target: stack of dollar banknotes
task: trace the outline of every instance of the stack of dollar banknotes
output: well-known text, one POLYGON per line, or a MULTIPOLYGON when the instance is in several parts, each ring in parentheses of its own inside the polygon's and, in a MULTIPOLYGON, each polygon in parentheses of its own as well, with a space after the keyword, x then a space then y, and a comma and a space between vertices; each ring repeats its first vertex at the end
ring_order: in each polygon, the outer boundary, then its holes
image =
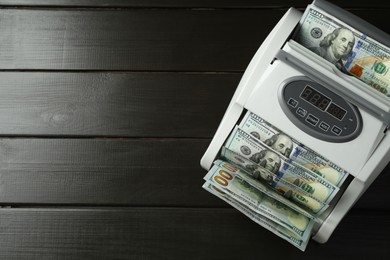
POLYGON ((221 149, 219 157, 204 178, 205 182, 203 188, 225 201, 259 224, 304 251, 311 236, 313 226, 320 216, 326 209, 339 190, 348 173, 330 162, 309 148, 299 143, 268 123, 257 115, 248 111, 240 123, 234 129, 221 149))
MULTIPOLYGON (((204 178, 205 182, 203 188, 226 202, 260 225, 304 251, 313 232, 313 227, 335 197, 348 175, 347 172, 311 149, 295 140, 267 122, 258 115, 248 111, 235 127, 221 149, 216 161, 204 178)), ((292 40, 318 55, 318 59, 327 60, 344 73, 352 77, 363 81, 366 85, 386 95, 390 95, 389 87, 390 79, 389 73, 390 53, 389 49, 378 42, 346 24, 312 4, 308 6, 293 36, 292 40)))

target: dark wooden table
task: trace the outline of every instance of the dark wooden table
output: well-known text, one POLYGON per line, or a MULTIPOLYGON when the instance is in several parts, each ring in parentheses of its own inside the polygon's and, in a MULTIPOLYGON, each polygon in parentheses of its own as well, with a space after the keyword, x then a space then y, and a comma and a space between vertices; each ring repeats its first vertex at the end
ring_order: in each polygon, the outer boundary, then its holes
MULTIPOLYGON (((122 0, 0 0, 0 259, 282 259, 347 259, 378 259, 390 254, 390 205, 387 192, 390 188, 390 167, 383 172, 341 223, 327 243, 322 245, 312 241, 304 254, 251 221, 238 212, 201 189, 205 172, 199 165, 199 161, 211 140, 244 70, 255 52, 270 31, 290 6, 303 9, 312 1, 262 0, 255 1, 203 0, 182 1, 122 0)), ((390 2, 345 0, 342 6, 389 33, 390 2)))

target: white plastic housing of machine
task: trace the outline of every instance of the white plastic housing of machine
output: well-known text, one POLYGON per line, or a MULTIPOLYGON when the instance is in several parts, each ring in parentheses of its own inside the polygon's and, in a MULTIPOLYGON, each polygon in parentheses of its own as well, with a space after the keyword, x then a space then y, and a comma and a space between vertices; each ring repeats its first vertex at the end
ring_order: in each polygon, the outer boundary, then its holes
MULTIPOLYGON (((321 61, 316 54, 312 53, 294 41, 289 38, 299 23, 302 13, 291 7, 273 29, 257 51, 247 68, 241 80, 211 143, 201 160, 201 165, 204 169, 209 170, 214 160, 218 157, 220 149, 244 112, 248 110, 258 115, 291 137, 302 143, 349 172, 351 181, 345 184, 337 201, 322 215, 319 223, 316 227, 312 238, 318 242, 325 243, 342 219, 389 162, 390 158, 390 136, 386 134, 390 121, 390 99, 381 93, 369 88, 366 84, 357 79, 343 74, 334 66, 325 60, 321 61), (280 92, 283 86, 292 79, 307 78, 329 88, 337 95, 357 107, 361 116, 361 130, 357 136, 351 140, 340 142, 327 141, 314 137, 298 127, 284 111, 280 101, 280 92)), ((317 0, 317 4, 322 5, 323 1, 317 0)))

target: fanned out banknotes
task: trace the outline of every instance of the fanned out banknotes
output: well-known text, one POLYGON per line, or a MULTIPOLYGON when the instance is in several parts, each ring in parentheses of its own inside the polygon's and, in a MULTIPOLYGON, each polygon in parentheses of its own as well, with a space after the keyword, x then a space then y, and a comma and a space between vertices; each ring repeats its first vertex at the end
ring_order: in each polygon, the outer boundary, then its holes
POLYGON ((314 223, 314 220, 307 217, 288 207, 279 201, 265 194, 241 178, 240 178, 238 174, 240 170, 227 163, 222 162, 218 164, 215 164, 204 178, 205 180, 237 201, 245 205, 253 211, 268 218, 295 233, 301 237, 305 238, 310 235, 310 229, 314 223))
POLYGON ((308 242, 308 238, 303 238, 297 235, 293 232, 286 228, 280 225, 268 218, 251 210, 248 206, 239 202, 231 197, 208 182, 203 185, 203 188, 226 202, 238 210, 258 224, 294 245, 295 246, 303 251, 304 251, 306 247, 308 242))
POLYGON ((205 183, 203 188, 231 205, 257 223, 304 251, 310 238, 314 224, 319 216, 325 211, 339 190, 339 187, 346 178, 348 173, 309 148, 288 136, 252 112, 248 111, 239 124, 233 130, 225 142, 214 165, 204 177, 205 183))
POLYGON ((301 144, 297 141, 287 136, 283 132, 269 124, 260 117, 253 113, 247 113, 240 124, 240 128, 244 131, 249 133, 254 137, 260 140, 272 148, 285 156, 309 169, 313 172, 319 175, 331 183, 339 187, 340 187, 348 175, 348 173, 340 167, 334 164, 309 148, 301 144))
POLYGON ((333 64, 341 71, 348 75, 355 77, 389 97, 390 95, 390 48, 364 34, 357 29, 352 27, 312 4, 307 7, 301 19, 299 29, 293 38, 297 42, 333 64))
MULTIPOLYGON (((287 161, 284 157, 273 150, 266 147, 266 145, 241 129, 236 127, 228 139, 225 144, 225 148, 237 153, 253 162, 254 162, 269 172, 276 174, 281 170, 279 169, 286 167, 287 161)), ((298 187, 294 189, 294 185, 287 186, 279 182, 275 189, 275 190, 279 191, 288 198, 304 207, 312 213, 312 214, 317 215, 321 214, 327 208, 327 204, 317 199, 309 193, 303 190, 298 189, 298 187)), ((301 168, 301 166, 297 165, 295 167, 301 168)))

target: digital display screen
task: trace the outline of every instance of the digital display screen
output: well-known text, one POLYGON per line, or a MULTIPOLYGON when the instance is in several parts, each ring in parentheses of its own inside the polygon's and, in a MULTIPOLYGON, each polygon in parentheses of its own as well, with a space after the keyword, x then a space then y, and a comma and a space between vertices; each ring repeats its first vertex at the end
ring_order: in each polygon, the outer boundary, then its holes
POLYGON ((300 99, 301 98, 308 102, 322 111, 324 111, 341 121, 344 117, 347 112, 347 111, 332 102, 332 100, 308 85, 306 85, 304 89, 300 95, 300 99))
POLYGON ((315 90, 308 85, 306 85, 306 86, 300 95, 300 97, 319 109, 323 111, 328 107, 329 103, 331 103, 331 99, 330 99, 319 92, 315 90))
POLYGON ((345 110, 333 103, 332 102, 328 108, 327 108, 326 112, 335 117, 336 118, 341 121, 344 117, 347 112, 345 110))

